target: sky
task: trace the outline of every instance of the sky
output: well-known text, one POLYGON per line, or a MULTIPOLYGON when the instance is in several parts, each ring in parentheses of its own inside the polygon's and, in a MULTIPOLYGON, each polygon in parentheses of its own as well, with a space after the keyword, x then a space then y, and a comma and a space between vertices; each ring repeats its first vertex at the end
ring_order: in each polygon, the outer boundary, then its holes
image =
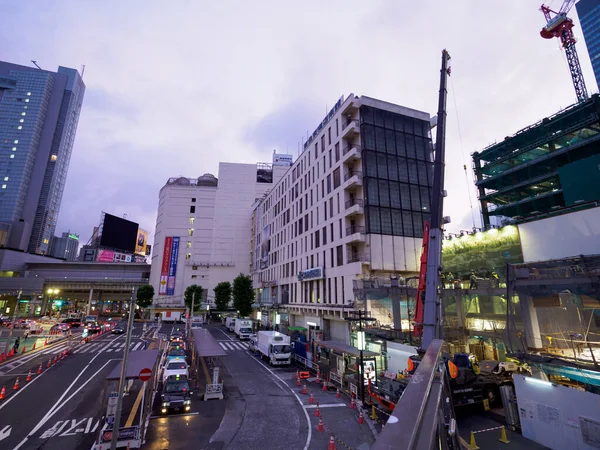
MULTIPOLYGON (((85 70, 84 79, 87 88, 60 213, 57 234, 67 230, 79 233, 84 244, 104 211, 133 220, 152 233, 155 226, 159 191, 169 177, 218 173, 218 162, 271 162, 272 151, 295 153, 303 136, 313 131, 341 95, 364 95, 436 114, 442 49, 447 48, 452 58, 447 109, 445 214, 452 217, 446 230, 453 232, 481 225, 480 213, 472 175, 470 154, 576 102, 566 60, 557 40, 543 40, 538 33, 545 23, 539 0, 509 0, 485 3, 479 0, 431 1, 342 0, 293 2, 267 1, 142 0, 87 2, 76 0, 15 2, 0 0, 0 60, 30 66, 33 59, 44 69, 56 70, 59 65, 85 70)), ((574 7, 570 15, 575 20, 579 54, 589 92, 598 92, 574 7)), ((563 0, 553 0, 549 4, 557 10, 563 0)))

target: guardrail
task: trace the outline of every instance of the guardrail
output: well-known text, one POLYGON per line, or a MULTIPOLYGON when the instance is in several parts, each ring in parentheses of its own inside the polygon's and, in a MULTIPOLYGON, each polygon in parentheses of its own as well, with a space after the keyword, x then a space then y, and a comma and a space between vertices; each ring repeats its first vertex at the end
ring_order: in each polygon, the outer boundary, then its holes
POLYGON ((344 182, 355 176, 359 177, 357 178, 362 178, 362 172, 360 171, 350 171, 344 175, 344 182))
POLYGON ((354 198, 356 199, 352 199, 345 202, 345 206, 347 210, 348 209, 353 206, 356 205, 360 206, 358 207, 363 207, 364 205, 364 200, 359 198, 354 198))
POLYGON ((434 340, 427 350, 398 403, 371 450, 429 450, 434 448, 442 450, 457 450, 461 449, 446 372, 442 357, 442 340, 434 340), (410 415, 405 413, 411 411, 410 415))

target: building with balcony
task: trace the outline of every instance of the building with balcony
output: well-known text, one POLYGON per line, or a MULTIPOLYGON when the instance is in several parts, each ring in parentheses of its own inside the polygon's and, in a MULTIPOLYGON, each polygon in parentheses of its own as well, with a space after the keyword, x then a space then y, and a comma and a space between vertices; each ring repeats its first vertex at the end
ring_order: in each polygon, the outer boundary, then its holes
POLYGON ((289 164, 278 163, 274 160, 288 155, 273 155, 274 163, 243 164, 235 163, 220 163, 218 178, 209 173, 197 178, 170 178, 160 192, 157 221, 152 252, 151 284, 155 287, 156 296, 154 304, 159 308, 164 304, 172 307, 183 304, 183 295, 188 285, 197 284, 204 288, 205 298, 201 300, 213 303, 215 285, 223 281, 231 281, 241 273, 248 274, 250 269, 249 243, 251 239, 251 214, 253 204, 273 188, 289 168, 289 164))
POLYGON ((522 130, 498 143, 472 155, 484 226, 489 227, 494 217, 500 222, 508 220, 515 223, 542 218, 595 206, 600 197, 600 185, 598 181, 600 162, 600 96, 596 93, 587 101, 577 104, 522 130))
MULTIPOLYGON (((290 326, 307 328, 310 338, 321 338, 349 342, 349 328, 345 319, 348 312, 356 307, 354 281, 375 276, 390 278, 405 277, 416 274, 422 246, 423 224, 429 218, 433 159, 429 114, 365 96, 359 97, 352 94, 337 103, 306 142, 299 157, 269 193, 256 202, 252 217, 251 270, 259 304, 286 307, 290 326)), ((367 302, 367 309, 378 307, 374 303, 367 302)))

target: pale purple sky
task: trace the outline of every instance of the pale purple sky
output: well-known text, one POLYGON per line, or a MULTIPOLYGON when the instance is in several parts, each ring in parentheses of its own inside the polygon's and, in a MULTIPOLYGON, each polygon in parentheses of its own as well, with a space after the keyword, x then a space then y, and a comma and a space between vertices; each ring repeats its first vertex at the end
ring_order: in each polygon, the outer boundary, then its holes
MULTIPOLYGON (((170 176, 196 177, 207 172, 217 174, 218 162, 270 162, 272 150, 295 152, 299 141, 321 121, 326 111, 342 94, 366 95, 436 114, 441 50, 446 47, 451 54, 452 77, 449 83, 445 214, 453 217, 450 232, 472 227, 469 188, 478 227, 480 214, 472 179, 470 154, 576 102, 564 54, 556 40, 546 41, 538 34, 544 23, 539 0, 508 0, 493 3, 474 0, 404 2, 349 0, 289 2, 273 1, 203 1, 107 0, 100 2, 30 0, 0 3, 0 59, 24 65, 35 59, 44 69, 55 70, 60 65, 77 68, 85 65, 86 94, 56 233, 71 229, 87 241, 103 210, 135 220, 152 233, 154 229, 159 190, 170 176), (468 182, 462 166, 467 163, 468 182)), ((580 58, 590 93, 598 91, 574 8, 580 58)), ((555 0, 549 3, 557 9, 563 1, 555 0)))

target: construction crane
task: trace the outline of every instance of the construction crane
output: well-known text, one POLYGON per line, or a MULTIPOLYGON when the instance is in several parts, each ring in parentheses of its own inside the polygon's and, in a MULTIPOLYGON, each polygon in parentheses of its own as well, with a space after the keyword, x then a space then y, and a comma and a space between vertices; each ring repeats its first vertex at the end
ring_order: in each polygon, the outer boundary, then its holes
POLYGON ((540 10, 543 12, 547 23, 545 27, 541 30, 540 35, 546 39, 559 38, 564 49, 576 94, 579 103, 588 99, 588 95, 577 52, 575 47, 576 39, 573 33, 574 22, 566 15, 574 4, 576 0, 565 0, 558 12, 551 10, 547 5, 542 5, 540 10))

